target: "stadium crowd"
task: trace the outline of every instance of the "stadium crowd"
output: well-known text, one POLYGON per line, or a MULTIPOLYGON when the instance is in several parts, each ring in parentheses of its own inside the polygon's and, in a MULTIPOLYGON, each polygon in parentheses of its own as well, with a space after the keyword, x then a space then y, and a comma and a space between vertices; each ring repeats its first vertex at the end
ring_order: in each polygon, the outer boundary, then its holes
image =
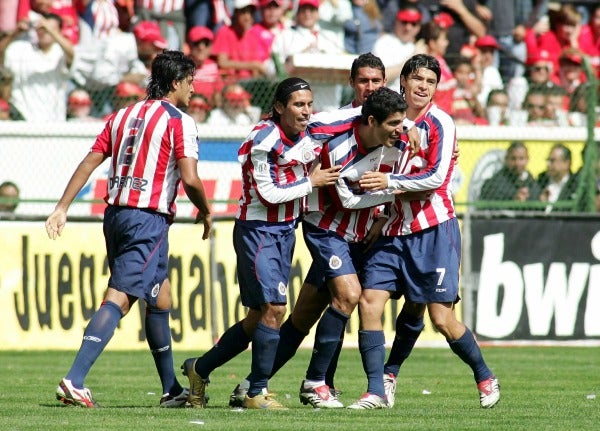
POLYGON ((388 73, 388 87, 398 90, 398 75, 405 60, 415 53, 427 53, 437 58, 444 70, 434 102, 453 116, 457 124, 491 125, 582 126, 587 123, 585 57, 600 76, 600 6, 596 1, 400 0, 189 0, 160 1, 138 0, 3 0, 0 22, 0 119, 34 121, 101 120, 122 105, 144 97, 150 61, 165 48, 178 49, 190 54, 197 65, 194 87, 202 101, 193 105, 203 111, 197 118, 199 122, 249 125, 270 102, 275 81, 311 66, 322 73, 308 78, 315 91, 315 111, 326 110, 349 101, 352 97, 342 84, 328 79, 329 64, 315 65, 324 53, 332 64, 346 64, 336 59, 372 52, 383 60, 388 73), (302 54, 316 54, 309 64, 302 64, 302 54), (235 83, 247 91, 229 92, 235 83), (227 109, 233 101, 235 110, 227 109))

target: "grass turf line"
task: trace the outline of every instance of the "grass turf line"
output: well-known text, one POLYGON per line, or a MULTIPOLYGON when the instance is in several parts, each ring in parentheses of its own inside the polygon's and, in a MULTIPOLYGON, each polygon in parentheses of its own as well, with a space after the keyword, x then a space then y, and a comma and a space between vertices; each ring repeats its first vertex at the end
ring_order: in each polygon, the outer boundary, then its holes
MULTIPOLYGON (((492 410, 481 409, 471 370, 447 348, 417 348, 404 365, 400 374, 395 407, 391 409, 363 411, 314 409, 302 405, 298 399, 298 390, 309 360, 310 350, 302 350, 270 381, 270 391, 277 393, 277 399, 291 409, 287 411, 235 411, 227 406, 229 395, 235 386, 249 372, 250 356, 249 350, 214 372, 207 393, 211 396, 207 409, 159 409, 158 404, 161 392, 153 361, 148 351, 105 351, 94 366, 86 381, 102 408, 93 410, 64 406, 54 399, 55 388, 70 366, 75 352, 0 351, 0 430, 192 430, 293 430, 326 431, 447 430, 589 430, 600 428, 600 347, 487 347, 482 349, 488 364, 499 377, 502 392, 500 404, 492 410)), ((336 378, 336 386, 342 390, 341 400, 346 406, 356 400, 367 388, 359 354, 356 349, 343 349, 336 378)), ((187 379, 178 368, 184 360, 199 353, 175 351, 175 365, 180 383, 187 385, 187 379)))

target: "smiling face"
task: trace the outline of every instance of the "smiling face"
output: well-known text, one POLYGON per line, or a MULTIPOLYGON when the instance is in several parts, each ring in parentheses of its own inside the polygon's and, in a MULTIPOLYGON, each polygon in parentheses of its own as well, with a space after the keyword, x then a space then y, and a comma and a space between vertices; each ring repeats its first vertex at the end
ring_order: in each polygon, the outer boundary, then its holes
POLYGON ((401 76, 401 85, 405 93, 405 99, 408 105, 408 113, 410 118, 417 118, 426 110, 434 96, 438 82, 436 73, 429 69, 422 67, 411 73, 406 76, 401 76))
POLYGON ((376 147, 378 146, 393 147, 397 140, 398 140, 403 129, 402 122, 406 116, 406 112, 392 112, 384 121, 380 123, 372 116, 369 117, 369 127, 371 128, 370 139, 365 143, 365 147, 370 148, 376 147))
POLYGON ((313 110, 313 96, 311 90, 299 90, 290 94, 290 98, 285 106, 280 102, 276 102, 274 106, 280 117, 280 124, 281 128, 287 137, 293 139, 306 129, 313 110))

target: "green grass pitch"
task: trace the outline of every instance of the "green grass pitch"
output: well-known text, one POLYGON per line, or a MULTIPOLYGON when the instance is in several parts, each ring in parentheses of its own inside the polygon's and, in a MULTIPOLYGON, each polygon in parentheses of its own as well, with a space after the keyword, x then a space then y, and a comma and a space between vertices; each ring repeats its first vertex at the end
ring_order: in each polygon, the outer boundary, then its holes
MULTIPOLYGON (((311 352, 303 349, 270 381, 270 389, 282 403, 289 407, 289 411, 246 411, 230 409, 227 404, 230 392, 249 371, 250 350, 213 372, 208 390, 210 400, 207 409, 159 409, 160 386, 151 356, 147 351, 112 351, 109 346, 96 363, 86 381, 101 409, 86 409, 64 406, 55 400, 54 389, 68 369, 74 356, 73 351, 0 351, 0 430, 219 430, 309 430, 346 431, 425 430, 600 430, 600 380, 600 347, 483 347, 484 358, 499 378, 501 386, 501 401, 494 409, 486 410, 479 408, 478 395, 470 369, 447 348, 417 348, 404 365, 399 377, 396 405, 393 409, 364 411, 312 409, 299 403, 298 392, 311 352)), ((335 385, 342 390, 341 400, 346 405, 356 400, 367 388, 358 349, 348 348, 342 352, 335 385)), ((199 353, 175 351, 175 366, 181 383, 187 385, 187 379, 178 368, 183 360, 199 353)))

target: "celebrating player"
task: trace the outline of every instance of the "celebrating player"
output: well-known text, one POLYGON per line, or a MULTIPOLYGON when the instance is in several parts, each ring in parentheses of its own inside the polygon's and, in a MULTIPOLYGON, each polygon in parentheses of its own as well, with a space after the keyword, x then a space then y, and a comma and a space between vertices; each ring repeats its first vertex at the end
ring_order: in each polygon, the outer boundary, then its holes
POLYGON ((103 302, 86 327, 80 349, 66 377, 62 379, 56 390, 56 398, 66 404, 92 408, 97 406, 89 389, 84 387, 84 380, 92 366, 112 337, 117 326, 138 299, 147 301, 146 336, 161 380, 163 393, 160 403, 161 407, 180 407, 186 403, 188 391, 179 384, 174 372, 169 321, 169 310, 171 306, 170 283, 167 277, 168 251, 168 232, 176 213, 175 199, 181 181, 188 197, 199 211, 195 221, 204 223, 203 239, 208 239, 212 224, 209 207, 202 183, 197 173, 198 139, 195 121, 177 107, 187 106, 193 91, 192 83, 195 66, 192 59, 177 51, 165 51, 153 60, 147 99, 122 109, 111 116, 88 154, 76 169, 54 211, 46 221, 47 234, 52 240, 60 235, 65 225, 69 206, 95 169, 106 159, 110 159, 106 208, 103 222, 109 268, 111 273, 103 302))
MULTIPOLYGON (((281 328, 280 335, 287 342, 279 344, 272 372, 272 376, 286 363, 291 359, 306 336, 332 300, 324 278, 313 266, 303 284, 292 312, 281 328)), ((386 84, 385 67, 379 58, 370 53, 366 53, 357 57, 352 64, 349 82, 354 91, 355 96, 352 102, 341 109, 346 109, 361 106, 368 96, 386 84)), ((343 406, 337 398, 338 394, 333 383, 337 362, 342 346, 344 332, 342 331, 336 350, 330 360, 325 379, 324 385, 319 381, 314 382, 309 379, 301 385, 300 401, 318 407, 334 408, 343 406), (307 390, 303 389, 306 384, 311 387, 307 390)), ((374 222, 369 234, 356 233, 355 240, 363 243, 351 245, 353 249, 365 248, 376 237, 385 219, 380 211, 378 221, 374 222)), ((248 388, 249 383, 247 379, 236 386, 230 397, 229 405, 233 407, 241 406, 248 388)), ((418 148, 420 138, 412 124, 405 119, 404 124, 409 130, 410 142, 414 149, 418 148)), ((363 228, 371 226, 372 209, 365 209, 363 215, 352 215, 364 223, 363 228)), ((338 291, 338 302, 348 302, 343 289, 338 291)), ((353 283, 348 294, 351 299, 356 293, 353 283)), ((313 206, 312 211, 317 211, 320 205, 313 206)), ((320 359, 321 364, 328 359, 320 359)), ((345 162, 351 164, 349 157, 345 162)), ((338 216, 344 217, 341 212, 338 216)), ((360 256, 360 252, 354 255, 360 256)))
POLYGON ((312 92, 307 82, 296 77, 283 80, 276 88, 271 118, 258 123, 239 149, 238 158, 242 166, 242 194, 234 228, 234 246, 237 257, 237 268, 242 304, 250 309, 247 316, 226 331, 215 346, 200 358, 188 358, 181 367, 190 380, 189 403, 195 407, 204 407, 206 403, 204 392, 211 372, 245 350, 252 341, 252 360, 248 391, 244 394, 243 407, 255 409, 286 409, 268 391, 268 383, 279 342, 281 322, 286 311, 287 287, 295 242, 295 231, 307 195, 315 188, 333 185, 339 177, 340 166, 329 166, 323 169, 317 164, 324 140, 351 128, 353 118, 358 115, 358 110, 340 110, 329 113, 324 112, 312 117, 312 92))
POLYGON ((359 344, 363 364, 368 380, 368 391, 349 408, 358 409, 388 408, 382 376, 384 372, 385 342, 381 319, 385 303, 393 295, 404 294, 407 300, 422 305, 419 312, 423 313, 426 305, 433 324, 445 337, 452 351, 472 368, 479 392, 481 408, 492 408, 500 399, 498 380, 487 366, 471 331, 455 318, 454 305, 459 299, 458 293, 461 238, 450 189, 451 178, 455 163, 456 131, 452 118, 431 103, 440 77, 440 66, 436 59, 428 55, 419 54, 410 58, 403 67, 401 74, 401 89, 408 105, 407 116, 415 121, 421 135, 425 137, 418 154, 403 165, 394 173, 369 172, 363 176, 359 183, 366 190, 434 191, 425 200, 397 201, 390 208, 390 216, 383 229, 383 234, 367 252, 363 271, 360 278, 363 289, 359 306, 360 323, 359 344))

